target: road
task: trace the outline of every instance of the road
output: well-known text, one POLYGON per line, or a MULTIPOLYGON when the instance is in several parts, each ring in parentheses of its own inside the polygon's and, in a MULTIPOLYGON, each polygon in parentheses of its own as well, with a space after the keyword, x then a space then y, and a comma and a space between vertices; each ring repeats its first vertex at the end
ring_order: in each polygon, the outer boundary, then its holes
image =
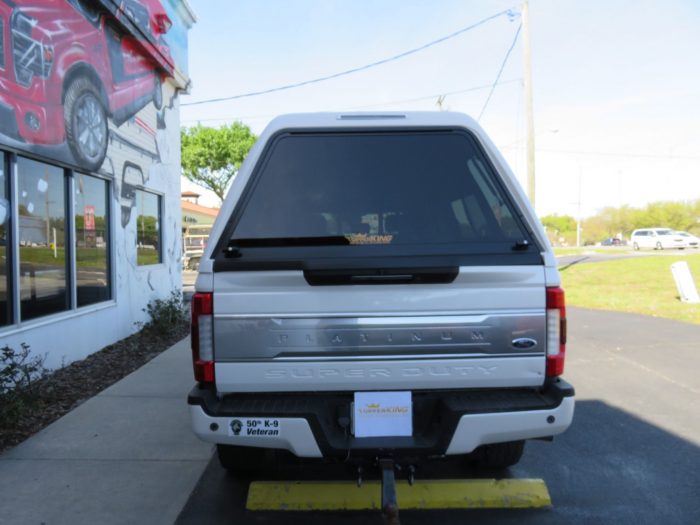
POLYGON ((609 248, 608 253, 602 253, 590 251, 577 254, 557 256, 557 263, 560 268, 580 263, 602 262, 612 260, 625 259, 629 258, 662 256, 671 257, 682 257, 699 253, 697 250, 691 249, 682 250, 674 249, 659 251, 634 251, 628 248, 609 248))
POLYGON ((194 286, 197 276, 198 275, 196 271, 187 270, 183 270, 182 275, 182 288, 183 296, 188 302, 194 292, 194 286))
MULTIPOLYGON (((542 510, 405 511, 400 515, 402 524, 424 524, 430 521, 441 524, 599 524, 700 524, 700 420, 697 408, 700 404, 700 387, 697 372, 700 367, 700 326, 636 315, 571 308, 569 312, 569 339, 566 378, 577 388, 577 408, 572 428, 552 442, 529 442, 522 462, 504 473, 472 472, 452 458, 419 471, 419 477, 489 477, 542 478, 547 482, 554 508, 542 510)), ((249 479, 234 479, 223 471, 213 458, 176 522, 180 525, 237 523, 276 524, 381 523, 379 515, 371 512, 295 514, 245 511, 245 500, 249 479)), ((342 467, 330 470, 291 460, 261 473, 256 479, 351 479, 342 467)))

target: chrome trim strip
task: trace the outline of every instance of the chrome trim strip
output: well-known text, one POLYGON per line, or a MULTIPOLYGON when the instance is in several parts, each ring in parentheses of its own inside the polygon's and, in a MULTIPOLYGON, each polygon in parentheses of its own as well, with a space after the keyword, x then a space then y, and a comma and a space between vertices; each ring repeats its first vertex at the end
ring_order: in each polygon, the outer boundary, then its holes
POLYGON ((354 360, 361 360, 368 356, 387 356, 391 359, 411 359, 433 353, 448 359, 463 356, 480 356, 544 354, 545 328, 545 315, 541 312, 536 314, 516 315, 407 316, 339 317, 312 318, 288 317, 214 318, 214 334, 215 358, 217 362, 259 361, 294 358, 323 360, 327 358, 354 360), (512 343, 514 338, 528 338, 534 343, 529 348, 515 348, 512 343))
POLYGON ((476 315, 453 311, 413 311, 409 313, 403 312, 379 312, 375 314, 366 312, 344 312, 340 313, 318 312, 290 313, 286 312, 273 312, 263 314, 227 314, 214 312, 215 318, 220 319, 261 319, 280 318, 284 319, 331 318, 357 318, 367 319, 384 318, 389 319, 394 318, 437 317, 441 318, 454 317, 475 319, 475 323, 479 319, 491 316, 507 317, 527 315, 545 315, 542 308, 531 308, 533 309, 512 310, 484 311, 476 315))
MULTIPOLYGON (((475 354, 439 354, 393 355, 365 355, 353 356, 349 355, 343 356, 323 356, 323 361, 364 361, 387 360, 405 360, 409 358, 412 360, 437 359, 474 359, 493 358, 493 355, 481 353, 475 354)), ((271 360, 262 361, 258 360, 242 360, 237 362, 259 362, 263 363, 290 362, 318 362, 319 356, 308 357, 277 357, 271 360)), ((499 353, 496 357, 501 358, 530 357, 538 357, 542 355, 541 353, 517 353, 503 354, 499 353)))

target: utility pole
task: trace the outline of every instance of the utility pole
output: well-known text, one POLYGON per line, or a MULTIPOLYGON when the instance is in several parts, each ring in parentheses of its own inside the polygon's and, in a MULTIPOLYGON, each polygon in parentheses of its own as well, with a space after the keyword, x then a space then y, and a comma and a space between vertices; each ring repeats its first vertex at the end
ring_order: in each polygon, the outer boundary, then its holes
POLYGON ((527 195, 533 206, 536 210, 535 161, 535 147, 534 122, 532 75, 529 19, 529 9, 528 0, 523 0, 522 11, 523 47, 524 71, 524 88, 525 94, 526 116, 527 154, 527 195))
POLYGON ((578 198, 577 221, 577 238, 576 243, 577 247, 581 247, 581 220, 582 222, 581 213, 581 195, 582 173, 582 168, 580 164, 579 166, 578 189, 578 198))
POLYGON ((444 106, 445 100, 445 95, 440 95, 437 100, 436 104, 438 107, 440 112, 445 110, 444 106))

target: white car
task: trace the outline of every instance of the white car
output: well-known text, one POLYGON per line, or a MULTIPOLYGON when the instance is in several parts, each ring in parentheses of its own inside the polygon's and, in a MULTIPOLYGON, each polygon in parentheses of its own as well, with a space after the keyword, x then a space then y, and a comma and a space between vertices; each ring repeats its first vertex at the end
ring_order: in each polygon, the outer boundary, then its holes
POLYGON ((687 239, 671 229, 667 228, 646 228, 636 230, 632 233, 631 240, 634 250, 638 250, 642 248, 650 248, 659 250, 676 248, 681 249, 687 247, 687 239))
POLYGON ((188 397, 194 431, 201 439, 216 444, 220 463, 231 472, 257 467, 265 449, 285 449, 300 457, 373 465, 376 458, 406 463, 446 455, 469 455, 481 466, 503 469, 519 461, 525 440, 549 438, 568 429, 574 412, 574 388, 562 379, 566 342, 566 310, 556 259, 538 219, 508 165, 475 120, 456 112, 397 114, 302 114, 279 117, 270 123, 244 162, 225 200, 200 263, 193 301, 192 345, 196 385, 188 397))
POLYGON ((700 239, 696 236, 684 231, 675 231, 675 234, 679 235, 685 239, 686 247, 693 248, 698 248, 700 245, 700 239))

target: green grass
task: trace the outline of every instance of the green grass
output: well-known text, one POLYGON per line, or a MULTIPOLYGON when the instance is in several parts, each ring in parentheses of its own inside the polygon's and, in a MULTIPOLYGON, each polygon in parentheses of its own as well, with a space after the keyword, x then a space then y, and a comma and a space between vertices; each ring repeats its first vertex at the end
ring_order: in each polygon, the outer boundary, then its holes
POLYGON ((160 263, 158 251, 153 249, 147 248, 137 248, 137 265, 151 265, 160 263))
MULTIPOLYGON (((55 266, 59 266, 63 267, 65 263, 65 249, 62 247, 57 248, 55 258, 53 249, 48 247, 20 247, 20 259, 23 264, 30 263, 37 265, 55 266)), ((82 268, 91 268, 106 269, 106 250, 103 248, 78 248, 76 253, 77 267, 82 268)))
POLYGON ((659 256, 633 258, 592 263, 580 263, 565 269, 561 274, 564 287, 566 291, 568 305, 599 309, 637 313, 700 324, 700 304, 687 304, 680 301, 670 267, 672 263, 682 260, 688 263, 696 285, 700 287, 700 253, 675 257, 659 256))
POLYGON ((76 255, 77 267, 88 267, 93 268, 106 269, 106 248, 78 248, 76 255))
POLYGON ((20 247, 20 259, 21 263, 32 263, 38 265, 56 266, 57 265, 65 265, 65 249, 62 247, 57 248, 55 257, 53 248, 43 246, 39 247, 20 247))

